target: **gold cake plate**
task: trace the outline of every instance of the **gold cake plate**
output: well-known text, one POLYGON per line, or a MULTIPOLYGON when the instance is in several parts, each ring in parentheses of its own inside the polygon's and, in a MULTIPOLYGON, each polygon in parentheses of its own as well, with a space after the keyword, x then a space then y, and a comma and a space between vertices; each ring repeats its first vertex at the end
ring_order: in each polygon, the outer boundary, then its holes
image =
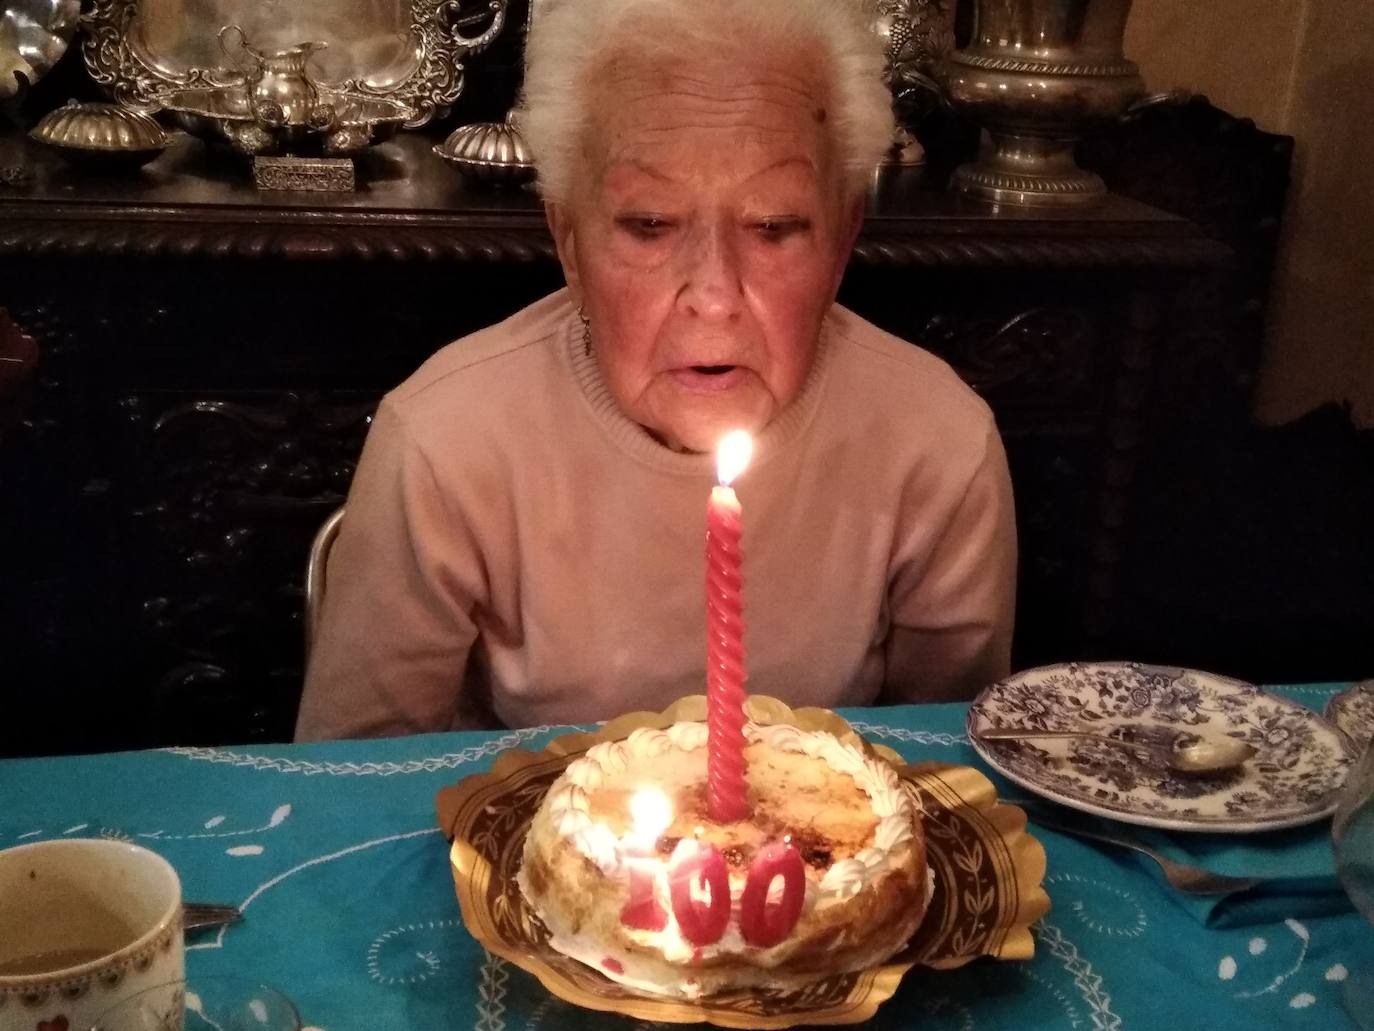
POLYGON ((795 710, 772 698, 751 696, 747 716, 759 724, 781 723, 828 732, 894 764, 922 809, 933 892, 925 917, 906 947, 884 964, 863 971, 833 976, 795 990, 747 989, 692 1001, 641 994, 550 948, 547 931, 526 902, 516 883, 525 834, 546 791, 569 764, 597 742, 622 739, 638 727, 665 728, 678 721, 705 721, 705 697, 687 696, 661 713, 633 712, 608 723, 596 732, 562 735, 537 754, 517 749, 500 756, 489 773, 472 775, 439 791, 436 801, 440 826, 452 841, 451 864, 464 924, 481 946, 537 977, 552 994, 572 1004, 649 1021, 684 1023, 706 1022, 732 1028, 784 1028, 799 1024, 848 1024, 870 1019, 914 965, 951 970, 984 955, 1006 960, 1028 960, 1034 952, 1030 925, 1050 908, 1042 883, 1046 864, 1043 846, 1026 832, 1026 816, 1019 808, 999 803, 992 782, 972 767, 933 763, 907 765, 893 749, 864 742, 837 713, 815 707, 795 710))

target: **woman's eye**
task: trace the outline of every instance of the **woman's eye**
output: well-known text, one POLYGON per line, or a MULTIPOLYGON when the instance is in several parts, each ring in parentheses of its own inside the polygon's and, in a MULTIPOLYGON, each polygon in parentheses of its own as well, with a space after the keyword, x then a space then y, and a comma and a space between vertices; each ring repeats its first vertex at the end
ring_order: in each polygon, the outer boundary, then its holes
POLYGON ((765 240, 771 242, 780 242, 805 230, 808 226, 807 220, 796 218, 764 218, 755 223, 755 231, 765 240))
POLYGON ((665 234, 671 227, 671 223, 667 220, 658 216, 646 215, 635 215, 616 218, 616 224, 636 238, 648 240, 657 238, 665 234))

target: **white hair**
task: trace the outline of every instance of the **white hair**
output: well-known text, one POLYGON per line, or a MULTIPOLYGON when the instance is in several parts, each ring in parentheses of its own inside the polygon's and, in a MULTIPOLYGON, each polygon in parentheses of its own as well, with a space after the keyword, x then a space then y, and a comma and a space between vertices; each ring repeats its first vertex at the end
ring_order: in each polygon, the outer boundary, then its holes
POLYGON ((708 55, 738 54, 742 63, 762 55, 819 49, 822 56, 818 70, 828 88, 827 126, 842 166, 846 190, 852 197, 864 189, 874 167, 892 142, 892 98, 883 80, 883 42, 871 26, 872 0, 535 0, 526 48, 523 96, 516 118, 537 167, 539 189, 546 200, 565 202, 570 199, 584 140, 594 117, 589 98, 597 76, 612 58, 628 52, 661 64, 708 55))

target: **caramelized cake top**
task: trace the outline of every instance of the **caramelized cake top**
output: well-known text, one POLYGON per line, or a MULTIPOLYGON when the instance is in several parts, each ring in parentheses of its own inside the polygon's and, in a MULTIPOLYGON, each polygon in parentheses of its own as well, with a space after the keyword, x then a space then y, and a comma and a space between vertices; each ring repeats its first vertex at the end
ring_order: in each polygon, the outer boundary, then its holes
POLYGON ((619 870, 626 849, 636 847, 631 800, 641 791, 655 791, 667 799, 667 824, 656 828, 653 846, 665 859, 682 837, 694 836, 718 846, 734 873, 743 873, 762 846, 786 838, 798 849, 821 893, 847 896, 860 889, 895 849, 912 839, 913 803, 891 767, 824 732, 809 732, 782 725, 746 725, 747 783, 751 814, 746 820, 718 825, 710 816, 707 801, 707 735, 705 723, 680 723, 664 730, 640 729, 621 742, 602 742, 570 766, 547 800, 554 827, 607 875, 619 870))

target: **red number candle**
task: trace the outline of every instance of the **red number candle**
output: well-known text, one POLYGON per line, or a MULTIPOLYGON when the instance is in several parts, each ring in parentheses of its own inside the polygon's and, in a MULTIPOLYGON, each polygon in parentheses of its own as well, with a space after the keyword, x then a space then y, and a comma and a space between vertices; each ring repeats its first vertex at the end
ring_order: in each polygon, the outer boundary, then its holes
POLYGON ((668 875, 672 910, 683 938, 690 943, 699 947, 716 943, 723 935, 731 914, 731 901, 727 867, 719 850, 712 844, 687 838, 679 842, 671 858, 668 875), (704 901, 693 894, 702 885, 708 894, 704 901))
POLYGON ((641 859, 630 860, 630 875, 629 898, 621 910, 620 919, 625 926, 633 929, 647 931, 662 931, 667 925, 667 913, 656 898, 653 874, 641 859))
POLYGON ((708 738, 708 801, 711 818, 719 822, 742 820, 748 816, 745 776, 744 739, 745 665, 742 581, 741 508, 731 484, 747 464, 753 448, 749 434, 737 431, 727 434, 718 447, 718 485, 712 490, 707 512, 706 553, 707 566, 706 587, 708 738))
POLYGON ((773 843, 764 848, 752 863, 741 898, 740 931, 746 943, 763 949, 778 944, 793 930, 800 916, 805 892, 805 878, 804 865, 799 852, 789 843, 773 843), (769 897, 772 884, 779 876, 783 881, 781 899, 770 904, 769 897))
POLYGON ((637 792, 630 800, 632 827, 621 850, 629 876, 628 898, 620 913, 621 924, 633 929, 648 931, 662 931, 667 923, 667 912, 657 899, 655 874, 658 864, 654 846, 655 840, 672 821, 671 806, 667 798, 657 791, 647 789, 637 792))

